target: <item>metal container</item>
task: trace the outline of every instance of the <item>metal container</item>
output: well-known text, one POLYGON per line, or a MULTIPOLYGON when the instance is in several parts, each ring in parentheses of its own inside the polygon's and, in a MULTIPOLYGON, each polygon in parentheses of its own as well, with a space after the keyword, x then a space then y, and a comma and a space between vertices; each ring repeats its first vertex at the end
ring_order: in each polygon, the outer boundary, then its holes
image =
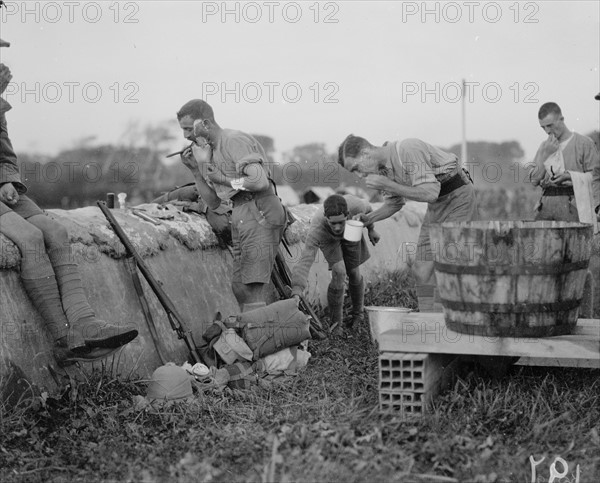
POLYGON ((344 235, 343 233, 343 238, 348 241, 355 242, 361 241, 364 225, 361 221, 355 220, 347 220, 345 224, 344 235))
POLYGON ((400 328, 402 324, 402 319, 404 315, 409 313, 413 310, 409 308, 399 307, 368 306, 364 308, 368 312, 371 336, 373 341, 377 342, 380 334, 387 331, 400 328))
POLYGON ((113 193, 107 193, 106 200, 106 204, 109 209, 114 209, 115 207, 115 194, 113 193))

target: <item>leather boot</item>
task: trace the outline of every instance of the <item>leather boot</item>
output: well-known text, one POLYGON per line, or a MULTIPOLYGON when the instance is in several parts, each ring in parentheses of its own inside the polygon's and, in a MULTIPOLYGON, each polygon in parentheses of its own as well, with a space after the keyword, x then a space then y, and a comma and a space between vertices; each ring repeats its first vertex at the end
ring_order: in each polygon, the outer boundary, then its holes
POLYGON ((72 329, 83 338, 87 346, 91 348, 105 348, 114 349, 122 346, 128 343, 138 335, 138 331, 137 327, 131 324, 125 324, 118 326, 111 324, 92 316, 79 319, 72 329))
POLYGON ((94 348, 85 353, 76 353, 68 349, 66 341, 58 341, 55 345, 53 353, 59 367, 67 367, 76 363, 77 362, 94 362, 99 361, 108 357, 115 353, 120 348, 94 348))
POLYGON ((364 320, 364 279, 362 276, 358 284, 349 283, 349 293, 352 303, 351 317, 345 321, 346 327, 360 327, 364 320))

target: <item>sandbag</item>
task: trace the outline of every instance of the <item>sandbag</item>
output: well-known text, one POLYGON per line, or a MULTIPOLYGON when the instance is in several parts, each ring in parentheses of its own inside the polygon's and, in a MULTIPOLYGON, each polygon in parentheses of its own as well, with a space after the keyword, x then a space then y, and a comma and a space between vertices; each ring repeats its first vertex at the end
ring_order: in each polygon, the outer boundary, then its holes
POLYGON ((252 351, 254 361, 288 347, 296 346, 305 340, 310 339, 310 318, 299 310, 294 299, 289 299, 276 302, 270 305, 258 308, 229 318, 224 325, 237 329, 241 336, 252 351))

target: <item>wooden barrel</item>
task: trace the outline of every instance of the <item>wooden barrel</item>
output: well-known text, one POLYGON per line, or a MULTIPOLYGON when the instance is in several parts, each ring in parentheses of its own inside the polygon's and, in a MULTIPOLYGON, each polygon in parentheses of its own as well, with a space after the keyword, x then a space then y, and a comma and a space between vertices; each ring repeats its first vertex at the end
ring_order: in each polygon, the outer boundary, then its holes
POLYGON ((444 223, 432 226, 430 230, 437 285, 444 309, 446 325, 455 331, 486 336, 542 337, 571 333, 576 324, 591 252, 592 225, 568 222, 540 221, 476 221, 444 223))

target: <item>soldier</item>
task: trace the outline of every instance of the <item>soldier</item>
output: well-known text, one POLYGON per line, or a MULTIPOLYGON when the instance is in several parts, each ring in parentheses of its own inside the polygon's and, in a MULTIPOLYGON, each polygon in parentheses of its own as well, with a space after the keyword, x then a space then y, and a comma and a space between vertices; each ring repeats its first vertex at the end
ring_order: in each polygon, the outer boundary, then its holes
POLYGON ((428 203, 428 208, 420 232, 417 248, 417 256, 412 268, 417 280, 417 295, 420 311, 428 312, 434 310, 435 278, 433 266, 433 254, 430 242, 429 228, 431 224, 449 221, 471 221, 477 218, 477 207, 473 185, 469 175, 462 167, 457 157, 419 139, 410 139, 387 143, 380 147, 376 147, 362 137, 349 135, 339 147, 338 162, 344 168, 366 179, 366 187, 384 192, 385 198, 383 205, 378 209, 362 217, 361 221, 368 225, 387 218, 402 209, 406 199, 428 203))
MULTIPOLYGON (((219 210, 224 200, 232 204, 231 225, 234 262, 232 281, 232 290, 242 310, 251 304, 264 303, 266 299, 265 286, 269 283, 275 259, 287 222, 286 212, 274 189, 268 170, 266 153, 256 139, 240 131, 222 128, 217 124, 211 106, 203 100, 195 99, 186 103, 176 115, 185 137, 195 143, 181 154, 182 161, 190 170, 194 177, 199 195, 210 210, 219 210)), ((224 225, 228 221, 224 215, 224 225)))
MULTIPOLYGON (((352 327, 361 323, 363 319, 364 301, 364 282, 360 272, 360 267, 370 256, 364 237, 358 242, 347 241, 343 237, 346 221, 350 218, 373 211, 367 202, 350 195, 332 195, 324 201, 323 212, 318 213, 312 218, 304 247, 299 261, 294 267, 292 274, 292 295, 297 298, 305 290, 309 271, 317 254, 317 250, 321 250, 327 262, 332 275, 331 281, 328 287, 327 297, 331 331, 342 322, 345 281, 347 275, 349 280, 349 292, 352 303, 351 317, 345 321, 345 327, 352 327)), ((372 224, 367 226, 369 239, 374 246, 380 239, 372 224)))
POLYGON ((581 221, 574 190, 572 173, 587 173, 592 183, 592 194, 587 189, 585 195, 590 201, 597 212, 600 201, 600 180, 597 174, 600 167, 600 160, 598 151, 592 139, 588 137, 569 130, 565 123, 561 109, 555 102, 549 102, 542 105, 537 113, 540 126, 549 137, 540 144, 534 159, 534 169, 531 175, 531 182, 542 187, 542 196, 537 206, 535 220, 577 221, 581 221), (597 175, 592 180, 593 172, 597 175))
MULTIPOLYGON (((137 336, 137 327, 127 324, 113 325, 97 318, 87 299, 77 265, 72 261, 67 230, 42 210, 25 194, 27 190, 20 177, 17 158, 8 135, 5 113, 12 108, 8 102, 0 97, 0 232, 16 244, 21 253, 21 267, 20 276, 24 289, 41 316, 54 341, 54 355, 59 365, 67 365, 76 361, 90 362, 104 358, 137 336)), ((0 63, 0 94, 4 92, 12 77, 10 68, 0 63)), ((9 47, 10 43, 0 40, 0 46, 9 47)))

